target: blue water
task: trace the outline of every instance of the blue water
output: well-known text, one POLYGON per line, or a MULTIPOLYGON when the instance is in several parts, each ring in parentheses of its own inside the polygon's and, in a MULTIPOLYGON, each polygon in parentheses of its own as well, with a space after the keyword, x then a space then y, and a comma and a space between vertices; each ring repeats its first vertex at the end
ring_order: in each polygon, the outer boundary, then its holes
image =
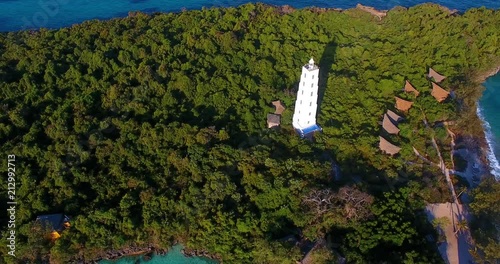
MULTIPOLYGON (((141 11, 149 13, 158 11, 169 12, 177 12, 184 8, 189 9, 200 9, 204 7, 237 6, 250 1, 246 0, 129 0, 0 0, 0 32, 44 27, 49 28, 57 28, 64 27, 90 19, 106 19, 116 17, 125 17, 129 11, 141 11)), ((431 1, 433 0, 336 0, 297 0, 293 1, 279 0, 261 0, 260 2, 277 5, 288 4, 297 8, 309 6, 346 8, 352 8, 358 3, 373 6, 380 9, 389 9, 398 5, 407 7, 431 1)), ((469 8, 485 6, 489 8, 500 8, 500 0, 434 0, 432 1, 460 11, 464 11, 469 8)))
POLYGON ((189 258, 185 257, 181 252, 182 246, 176 244, 165 256, 153 256, 151 260, 147 261, 143 261, 143 257, 128 257, 122 258, 116 261, 100 261, 99 264, 135 264, 137 260, 140 260, 140 263, 155 264, 213 264, 217 263, 217 262, 204 258, 197 257, 189 258))
POLYGON ((500 165, 499 161, 500 157, 500 74, 495 75, 495 76, 488 78, 484 84, 486 88, 480 101, 479 100, 478 114, 483 120, 483 125, 485 129, 486 137, 489 147, 488 157, 490 161, 491 173, 495 176, 497 180, 500 180, 500 165))

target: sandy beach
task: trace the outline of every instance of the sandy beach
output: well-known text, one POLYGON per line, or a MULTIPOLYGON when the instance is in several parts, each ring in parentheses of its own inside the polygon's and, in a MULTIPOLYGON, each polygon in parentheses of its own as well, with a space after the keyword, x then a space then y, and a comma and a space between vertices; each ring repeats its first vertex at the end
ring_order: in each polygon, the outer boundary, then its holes
POLYGON ((456 225, 461 221, 467 219, 468 215, 461 204, 455 203, 440 203, 436 204, 430 204, 426 206, 426 211, 428 219, 431 223, 434 219, 445 218, 449 219, 449 223, 439 228, 438 232, 442 232, 446 238, 446 242, 439 244, 438 248, 441 255, 446 262, 452 264, 465 264, 474 263, 472 257, 469 252, 470 246, 470 233, 468 229, 464 229, 463 231, 457 231, 456 225))

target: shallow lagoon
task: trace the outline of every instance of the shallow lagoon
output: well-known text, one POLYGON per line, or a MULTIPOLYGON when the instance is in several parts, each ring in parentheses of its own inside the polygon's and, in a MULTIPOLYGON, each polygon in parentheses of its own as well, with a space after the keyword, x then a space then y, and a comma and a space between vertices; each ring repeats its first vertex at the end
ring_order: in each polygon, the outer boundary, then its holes
POLYGON ((137 263, 158 264, 216 264, 217 262, 204 258, 198 257, 193 257, 189 258, 184 256, 181 251, 183 247, 180 245, 176 245, 165 255, 157 255, 153 256, 151 260, 144 261, 143 257, 139 256, 135 257, 125 257, 115 261, 100 261, 99 264, 133 264, 137 263))

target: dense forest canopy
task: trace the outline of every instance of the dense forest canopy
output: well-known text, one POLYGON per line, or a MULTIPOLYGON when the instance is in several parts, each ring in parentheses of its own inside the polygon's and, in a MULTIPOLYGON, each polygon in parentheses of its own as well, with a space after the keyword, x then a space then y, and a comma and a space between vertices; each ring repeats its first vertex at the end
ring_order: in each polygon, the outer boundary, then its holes
MULTIPOLYGON (((414 147, 431 159, 437 157, 429 137, 434 136, 444 151, 449 151, 449 137, 442 127, 426 127, 422 121, 423 114, 431 124, 458 119, 457 133, 481 136, 480 124, 475 115, 475 102, 482 93, 475 77, 500 62, 500 12, 486 9, 472 9, 461 15, 453 15, 437 5, 421 5, 409 9, 395 8, 382 20, 356 9, 339 12, 305 9, 284 13, 281 9, 259 4, 248 4, 237 8, 211 9, 165 14, 130 13, 129 18, 87 22, 64 29, 14 32, 0 35, 0 140, 2 157, 16 154, 18 261, 36 262, 49 259, 55 263, 65 263, 76 258, 89 260, 98 258, 104 250, 147 244, 166 247, 178 241, 193 249, 205 249, 226 263, 294 263, 302 257, 298 246, 280 239, 291 234, 312 241, 326 237, 335 250, 330 247, 321 256, 325 262, 339 254, 352 263, 438 263, 442 262, 434 246, 424 238, 434 234, 423 213, 425 203, 449 201, 450 197, 443 174, 433 167, 423 166, 413 151, 414 147), (319 62, 321 75, 318 122, 324 129, 312 141, 300 139, 291 127, 294 99, 301 68, 311 57, 319 62), (394 157, 383 154, 378 147, 382 116, 387 109, 394 110, 394 96, 413 101, 414 105, 400 125, 400 135, 389 138, 403 150, 394 157), (36 215, 63 212, 72 217, 72 227, 53 243, 44 239, 33 227, 36 215), (430 66, 448 77, 441 85, 456 95, 439 104, 431 95, 431 84, 424 76, 430 66), (273 111, 271 100, 281 99, 287 108, 283 114, 281 130, 268 130, 265 121, 266 114, 273 111), (407 78, 422 94, 417 98, 401 92, 407 78), (315 196, 329 200, 329 205, 314 203, 315 196)), ((477 206, 477 215, 497 216, 498 212, 477 206)), ((14 261, 3 246, 0 250, 8 263, 14 261)), ((2 204, 6 204, 7 191, 0 190, 2 204)), ((449 155, 445 155, 446 164, 452 164, 449 155)), ((2 158, 2 168, 6 168, 7 159, 2 158)), ((482 241, 491 242, 483 233, 482 241)))

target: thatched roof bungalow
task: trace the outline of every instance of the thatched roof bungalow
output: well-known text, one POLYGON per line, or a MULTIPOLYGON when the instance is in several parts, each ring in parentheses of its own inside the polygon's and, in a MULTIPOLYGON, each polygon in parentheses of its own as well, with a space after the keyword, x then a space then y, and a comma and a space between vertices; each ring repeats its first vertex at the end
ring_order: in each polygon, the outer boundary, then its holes
POLYGON ((440 74, 431 68, 429 68, 429 72, 427 76, 428 78, 432 78, 438 83, 442 81, 446 78, 445 76, 440 74))
POLYGON ((412 93, 416 96, 419 96, 419 91, 415 89, 415 87, 407 80, 406 80, 404 88, 404 91, 408 93, 412 93))
POLYGON ((268 128, 271 128, 280 126, 281 116, 276 114, 268 114, 267 116, 267 120, 268 128))
POLYGON ((274 105, 275 109, 275 110, 274 114, 281 115, 282 113, 286 108, 285 108, 280 100, 275 100, 277 101, 273 101, 272 104, 274 105))
POLYGON ((441 87, 437 84, 433 82, 432 83, 433 88, 431 94, 431 95, 439 102, 446 100, 450 93, 441 87))
POLYGON ((379 139, 379 148, 385 153, 390 155, 394 155, 398 153, 401 149, 400 147, 396 146, 388 141, 384 138, 380 136, 379 139))
POLYGON ((387 133, 396 135, 397 134, 401 131, 400 130, 393 122, 390 117, 386 114, 384 114, 383 122, 382 125, 385 131, 387 131, 387 133))
POLYGON ((396 103, 396 108, 400 111, 406 112, 407 111, 412 107, 413 103, 413 102, 402 99, 398 97, 395 97, 396 103))
POLYGON ((397 123, 403 120, 403 118, 397 114, 390 110, 387 110, 386 114, 390 117, 393 122, 397 123))

